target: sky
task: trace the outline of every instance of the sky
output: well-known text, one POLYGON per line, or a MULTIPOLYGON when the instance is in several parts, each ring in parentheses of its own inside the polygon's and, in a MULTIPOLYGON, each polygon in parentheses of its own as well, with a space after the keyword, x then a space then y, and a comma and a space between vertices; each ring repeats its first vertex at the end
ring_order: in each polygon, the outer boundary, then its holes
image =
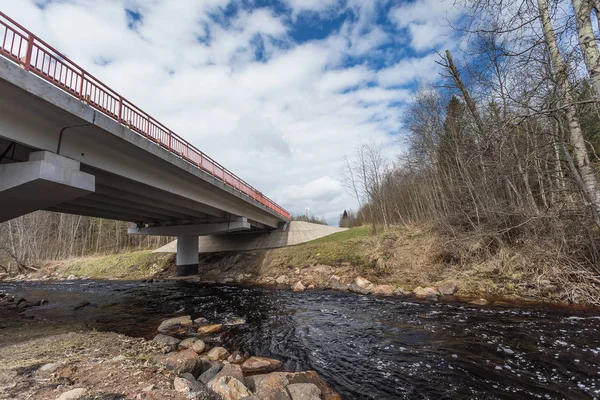
POLYGON ((0 0, 0 9, 184 138, 294 214, 303 214, 306 207, 315 215, 335 225, 344 209, 356 209, 356 202, 341 183, 342 158, 369 141, 383 144, 390 160, 402 150, 402 112, 419 85, 436 83, 440 78, 437 51, 455 48, 458 39, 447 23, 459 14, 451 0, 386 1, 382 0, 0 0))

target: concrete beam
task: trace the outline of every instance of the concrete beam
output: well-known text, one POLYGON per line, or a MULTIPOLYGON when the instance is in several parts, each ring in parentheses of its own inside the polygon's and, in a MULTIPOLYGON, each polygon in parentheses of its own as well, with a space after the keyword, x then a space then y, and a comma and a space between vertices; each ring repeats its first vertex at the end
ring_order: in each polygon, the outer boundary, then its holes
POLYGON ((128 229, 128 234, 141 235, 168 236, 197 236, 216 235, 241 231, 248 230, 252 227, 245 217, 240 217, 235 221, 223 223, 188 225, 166 226, 144 227, 139 227, 135 226, 128 229))
POLYGON ((0 164, 0 223, 37 210, 45 209, 79 198, 95 191, 95 176, 79 171, 80 162, 48 152, 41 151, 30 154, 30 161, 4 164, 0 164))

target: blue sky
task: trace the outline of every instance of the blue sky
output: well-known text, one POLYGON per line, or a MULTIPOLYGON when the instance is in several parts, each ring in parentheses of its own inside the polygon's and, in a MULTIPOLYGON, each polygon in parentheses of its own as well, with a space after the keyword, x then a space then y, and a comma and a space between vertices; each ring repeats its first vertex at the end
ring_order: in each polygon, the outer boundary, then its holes
POLYGON ((436 50, 455 49, 459 38, 447 25, 460 14, 451 1, 435 0, 391 1, 323 0, 36 0, 0 0, 0 9, 51 44, 189 141, 294 213, 303 213, 305 207, 334 224, 345 208, 356 208, 355 200, 345 192, 340 181, 341 159, 359 145, 371 140, 385 144, 390 160, 401 150, 402 112, 418 85, 439 81, 436 50))

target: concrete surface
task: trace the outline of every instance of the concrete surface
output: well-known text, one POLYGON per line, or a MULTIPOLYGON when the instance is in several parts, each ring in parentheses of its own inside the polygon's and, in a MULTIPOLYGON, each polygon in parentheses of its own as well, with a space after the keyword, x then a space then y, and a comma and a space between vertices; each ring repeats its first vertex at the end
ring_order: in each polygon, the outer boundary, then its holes
MULTIPOLYGON (((241 233, 226 235, 216 235, 199 237, 199 253, 263 249, 282 247, 304 243, 339 232, 347 230, 346 228, 341 228, 298 221, 291 221, 286 231, 274 231, 267 233, 241 233)), ((172 242, 154 251, 154 252, 173 253, 177 253, 177 240, 172 242)))
POLYGON ((44 209, 85 196, 95 190, 95 176, 79 171, 80 163, 76 161, 44 151, 30 153, 29 161, 14 163, 0 164, 0 223, 40 209, 44 209))

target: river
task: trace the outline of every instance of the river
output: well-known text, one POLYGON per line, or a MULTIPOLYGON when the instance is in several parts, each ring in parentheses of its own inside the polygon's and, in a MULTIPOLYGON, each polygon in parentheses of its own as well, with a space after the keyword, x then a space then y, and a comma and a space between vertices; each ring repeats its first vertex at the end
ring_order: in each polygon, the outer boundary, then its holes
POLYGON ((227 349, 281 359, 285 370, 315 370, 346 399, 455 399, 460 398, 503 399, 508 398, 587 399, 600 397, 600 309, 577 310, 546 306, 520 305, 513 307, 486 307, 454 302, 430 302, 404 298, 367 296, 331 291, 311 291, 296 293, 286 290, 203 285, 172 281, 156 283, 89 281, 54 282, 1 283, 0 290, 34 300, 47 299, 50 303, 29 310, 26 314, 58 320, 83 322, 95 329, 120 332, 131 336, 151 338, 161 320, 178 315, 204 316, 215 323, 242 316, 248 323, 231 327, 221 335, 221 340, 227 349), (89 301, 92 305, 73 310, 83 300, 89 301))

